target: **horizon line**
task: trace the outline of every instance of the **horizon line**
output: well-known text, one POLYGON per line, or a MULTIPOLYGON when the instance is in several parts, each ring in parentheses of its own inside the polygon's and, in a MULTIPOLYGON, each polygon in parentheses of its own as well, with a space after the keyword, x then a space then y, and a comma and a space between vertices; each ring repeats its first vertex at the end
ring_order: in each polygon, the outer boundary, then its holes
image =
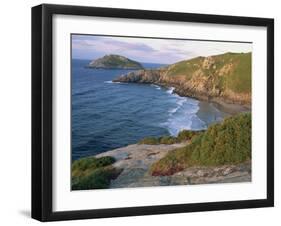
MULTIPOLYGON (((127 58, 131 60, 133 60, 139 63, 149 63, 147 64, 151 63, 158 64, 168 65, 177 63, 182 61, 189 60, 200 57, 205 57, 216 56, 225 54, 230 53, 239 54, 243 54, 252 53, 252 51, 248 51, 250 52, 227 52, 219 54, 205 56, 199 55, 188 59, 184 59, 177 61, 173 63, 168 63, 152 62, 146 62, 138 61, 129 57, 123 55, 118 55, 120 56, 126 57, 127 58)), ((107 55, 117 55, 119 54, 106 54, 101 57, 93 58, 94 59, 78 58, 72 58, 71 56, 71 60, 86 60, 91 61, 96 60, 103 57, 107 55)))

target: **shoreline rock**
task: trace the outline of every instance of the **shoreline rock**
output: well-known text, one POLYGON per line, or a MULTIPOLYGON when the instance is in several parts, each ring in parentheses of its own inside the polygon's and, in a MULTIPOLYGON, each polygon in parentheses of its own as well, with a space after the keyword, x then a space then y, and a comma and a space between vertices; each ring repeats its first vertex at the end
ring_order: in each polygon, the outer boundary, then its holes
MULTIPOLYGON (((132 72, 128 74, 128 78, 123 76, 113 80, 113 82, 130 83, 151 84, 157 85, 161 87, 168 88, 174 88, 172 92, 182 97, 188 97, 196 99, 201 101, 205 101, 214 103, 219 107, 217 108, 225 109, 223 110, 232 114, 239 112, 244 112, 251 111, 251 103, 235 102, 235 101, 220 97, 215 97, 205 96, 201 94, 190 93, 185 91, 180 88, 177 84, 173 83, 172 84, 162 83, 156 80, 152 79, 146 80, 146 78, 144 78, 138 81, 133 78, 129 78, 136 72, 132 72)), ((161 76, 157 75, 156 77, 157 79, 161 76)))
POLYGON ((116 179, 111 181, 110 188, 146 187, 157 186, 182 185, 204 184, 217 183, 251 182, 251 161, 236 165, 228 165, 207 167, 203 166, 197 167, 191 167, 170 176, 153 176, 149 173, 149 169, 152 164, 162 158, 169 152, 177 148, 187 145, 187 143, 176 143, 178 144, 166 145, 163 144, 155 145, 135 144, 102 153, 95 156, 96 157, 110 156, 115 158, 116 162, 112 165, 118 169, 122 169, 122 171, 116 179))

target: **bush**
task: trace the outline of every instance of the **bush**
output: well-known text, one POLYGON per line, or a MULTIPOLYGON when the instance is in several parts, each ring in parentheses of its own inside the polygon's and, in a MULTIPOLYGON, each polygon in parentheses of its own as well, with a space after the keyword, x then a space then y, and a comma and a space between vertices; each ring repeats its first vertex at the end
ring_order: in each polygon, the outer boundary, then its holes
POLYGON ((114 157, 107 156, 98 158, 94 157, 88 157, 77 160, 72 163, 72 190, 76 190, 95 189, 108 188, 110 184, 110 180, 116 178, 120 173, 112 165, 115 161, 114 157))
POLYGON ((91 173, 88 175, 83 177, 77 178, 73 180, 72 187, 73 190, 82 190, 97 189, 101 189, 108 188, 111 180, 117 178, 118 174, 119 176, 120 171, 118 171, 113 167, 103 167, 95 170, 91 173))
POLYGON ((198 135, 202 133, 202 131, 193 131, 181 130, 176 137, 172 136, 163 136, 158 138, 154 137, 147 137, 137 143, 140 144, 147 144, 151 145, 166 144, 172 144, 177 143, 184 142, 189 140, 196 135, 198 135))
POLYGON ((140 144, 144 144, 155 145, 160 143, 159 140, 159 138, 151 137, 147 137, 142 140, 137 143, 140 144))
POLYGON ((165 157, 152 165, 150 169, 151 174, 155 176, 162 175, 171 175, 190 166, 197 165, 209 166, 240 163, 245 161, 251 159, 251 113, 244 113, 237 116, 227 118, 221 123, 210 126, 205 132, 193 137, 190 144, 182 148, 180 148, 168 153, 165 157))
POLYGON ((190 140, 195 136, 200 134, 205 131, 193 131, 187 130, 183 130, 179 132, 177 136, 177 141, 180 142, 190 140))
POLYGON ((175 137, 169 136, 162 136, 164 137, 160 137, 160 139, 159 143, 162 144, 173 144, 177 142, 175 141, 177 141, 175 137))
POLYGON ((72 176, 74 176, 74 177, 86 175, 92 171, 98 168, 106 166, 114 163, 115 161, 116 160, 112 157, 108 156, 104 157, 97 158, 93 157, 89 157, 83 158, 77 160, 72 163, 72 176))

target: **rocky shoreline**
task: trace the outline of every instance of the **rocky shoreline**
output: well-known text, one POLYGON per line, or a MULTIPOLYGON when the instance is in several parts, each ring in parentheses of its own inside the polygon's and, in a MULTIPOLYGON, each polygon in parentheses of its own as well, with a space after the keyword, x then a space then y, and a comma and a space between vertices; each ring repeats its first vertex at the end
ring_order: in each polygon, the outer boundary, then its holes
MULTIPOLYGON (((241 112, 246 112, 251 111, 251 103, 245 103, 225 98, 219 97, 212 97, 205 94, 205 95, 187 90, 182 87, 183 86, 176 84, 178 83, 166 83, 160 82, 156 79, 155 82, 152 78, 152 80, 146 80, 146 78, 142 79, 132 79, 133 73, 135 72, 130 72, 129 74, 120 76, 119 78, 113 80, 113 82, 133 83, 148 84, 152 84, 157 85, 161 87, 167 88, 174 88, 172 92, 182 97, 190 97, 201 101, 205 101, 214 103, 218 109, 228 113, 232 115, 241 112)), ((156 78, 159 78, 157 75, 156 78)))
POLYGON ((241 164, 233 165, 226 165, 214 167, 215 166, 209 167, 204 166, 198 167, 191 167, 170 176, 152 176, 149 171, 151 165, 155 162, 164 157, 169 152, 177 148, 183 147, 189 143, 185 142, 184 143, 180 143, 168 145, 163 144, 157 145, 135 144, 102 153, 95 156, 97 158, 106 156, 110 156, 116 159, 116 161, 112 166, 118 170, 122 171, 117 178, 111 181, 110 188, 146 187, 153 186, 184 185, 219 183, 250 182, 251 180, 251 162, 249 161, 241 164))
MULTIPOLYGON (((172 93, 174 93, 182 97, 190 97, 196 99, 200 101, 205 101, 214 104, 216 108, 231 115, 232 115, 243 112, 247 112, 251 111, 251 104, 247 104, 239 102, 237 103, 233 101, 225 99, 221 97, 208 97, 200 95, 194 94, 195 93, 189 94, 184 91, 181 91, 181 87, 177 88, 173 86, 171 86, 174 88, 172 93)), ((168 84, 164 84, 156 83, 155 84, 165 88, 172 88, 168 84)))

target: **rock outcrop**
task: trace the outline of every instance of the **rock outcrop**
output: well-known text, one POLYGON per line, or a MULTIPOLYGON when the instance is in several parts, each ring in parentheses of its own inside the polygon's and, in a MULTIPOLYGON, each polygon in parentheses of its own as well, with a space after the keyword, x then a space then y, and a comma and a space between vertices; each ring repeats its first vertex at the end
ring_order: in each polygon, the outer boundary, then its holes
POLYGON ((96 155, 97 158, 105 156, 115 157, 116 161, 113 165, 116 169, 123 170, 115 180, 111 180, 110 188, 147 187, 154 186, 183 185, 201 184, 214 183, 251 182, 251 162, 246 162, 242 164, 234 165, 226 165, 214 167, 191 167, 169 176, 152 176, 149 171, 149 169, 153 163, 157 161, 176 148, 184 147, 187 143, 179 143, 177 144, 167 145, 163 144, 157 145, 136 144, 106 152, 96 155))

